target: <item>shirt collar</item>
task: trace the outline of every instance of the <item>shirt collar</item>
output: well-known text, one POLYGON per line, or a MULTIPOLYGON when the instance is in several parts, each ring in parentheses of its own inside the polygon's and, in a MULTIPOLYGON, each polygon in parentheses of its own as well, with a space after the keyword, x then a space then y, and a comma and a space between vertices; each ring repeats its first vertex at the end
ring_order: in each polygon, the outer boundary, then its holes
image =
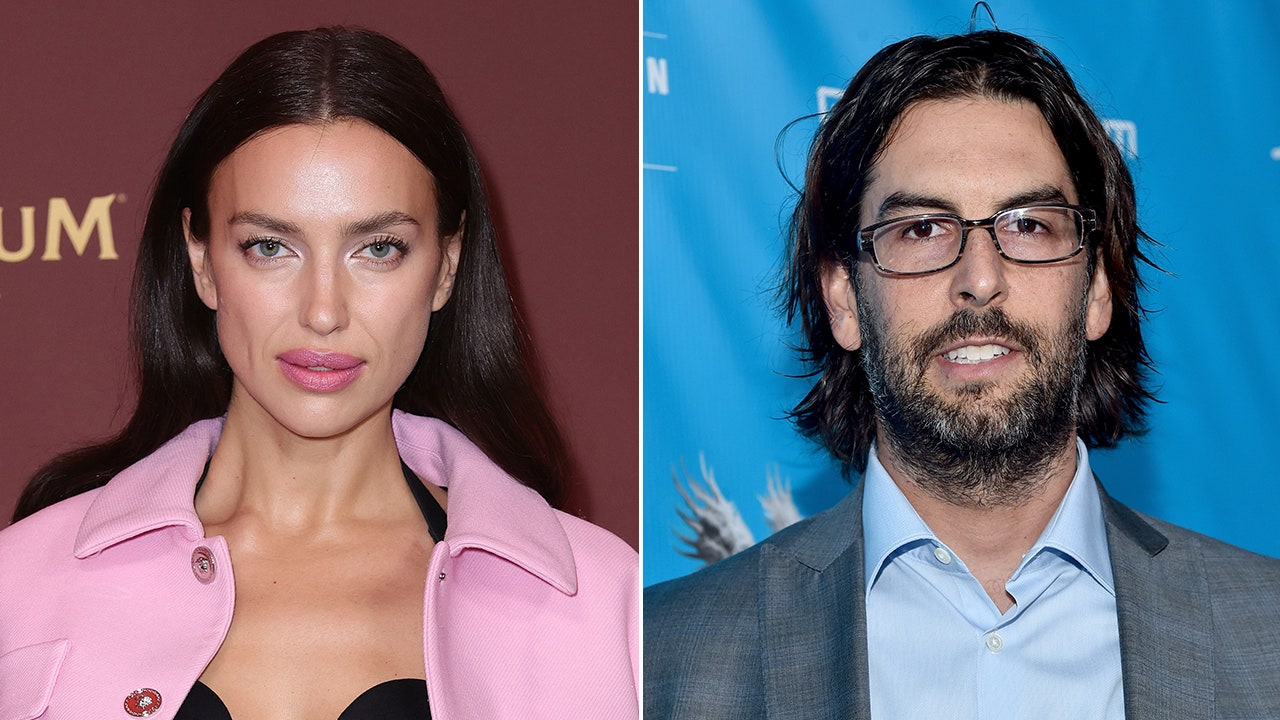
MULTIPOLYGON (((459 431, 440 420, 394 411, 393 427, 400 456, 421 479, 449 488, 448 525, 444 543, 454 558, 468 548, 480 549, 511 561, 568 595, 576 592, 576 569, 568 538, 554 511, 538 493, 508 476, 459 431)), ((181 527, 192 542, 204 538, 204 529, 194 509, 194 491, 203 467, 217 443, 222 427, 222 417, 195 423, 151 455, 115 476, 94 498, 79 529, 74 550, 76 558, 84 558, 149 531, 165 527, 181 527)))
MULTIPOLYGON (((1115 591, 1100 496, 1090 468, 1087 447, 1077 438, 1076 470, 1065 496, 1038 540, 1024 557, 1022 567, 1044 550, 1050 548, 1065 555, 1078 564, 1112 595, 1115 591)), ((924 541, 942 544, 921 518, 878 460, 875 445, 870 450, 864 481, 863 527, 864 533, 865 591, 869 592, 883 567, 896 552, 908 545, 924 541)))

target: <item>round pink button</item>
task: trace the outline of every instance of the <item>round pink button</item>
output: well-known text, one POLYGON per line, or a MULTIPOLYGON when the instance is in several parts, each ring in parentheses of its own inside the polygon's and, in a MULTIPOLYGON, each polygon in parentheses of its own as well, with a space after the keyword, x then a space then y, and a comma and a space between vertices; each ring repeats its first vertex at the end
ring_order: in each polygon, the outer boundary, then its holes
POLYGON ((193 552, 191 562, 192 569, 195 576, 200 582, 206 584, 212 581, 216 574, 216 566, 213 554, 209 548, 200 545, 193 552))

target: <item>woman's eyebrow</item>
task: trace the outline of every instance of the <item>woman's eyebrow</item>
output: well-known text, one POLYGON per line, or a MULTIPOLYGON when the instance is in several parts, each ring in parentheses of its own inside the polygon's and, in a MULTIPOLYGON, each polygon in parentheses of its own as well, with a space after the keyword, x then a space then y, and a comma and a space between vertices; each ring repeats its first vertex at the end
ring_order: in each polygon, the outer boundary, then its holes
POLYGON ((253 211, 245 211, 233 214, 228 221, 228 226, 243 224, 253 225, 270 231, 282 234, 297 234, 301 233, 301 228, 293 223, 264 213, 253 211))
POLYGON ((348 236, 366 234, 379 231, 397 225, 405 225, 420 226, 418 220, 404 212, 392 210, 345 224, 343 228, 344 234, 348 236))
MULTIPOLYGON (((342 226, 343 235, 349 236, 367 234, 398 225, 420 226, 419 221, 412 216, 400 211, 391 210, 346 223, 342 226)), ((233 214, 228 221, 228 225, 249 224, 275 233, 294 235, 301 234, 302 230, 297 224, 265 213, 254 211, 244 211, 233 214)))

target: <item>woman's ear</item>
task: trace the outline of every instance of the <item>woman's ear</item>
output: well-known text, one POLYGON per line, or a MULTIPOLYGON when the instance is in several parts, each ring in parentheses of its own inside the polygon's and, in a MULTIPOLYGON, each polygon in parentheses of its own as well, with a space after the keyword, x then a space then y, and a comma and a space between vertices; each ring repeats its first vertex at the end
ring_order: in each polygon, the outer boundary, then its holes
POLYGON ((189 258, 192 268, 196 292, 207 307, 216 311, 218 307, 218 301, 216 284, 211 264, 208 257, 209 246, 208 242, 203 242, 195 238, 191 230, 191 208, 183 208, 183 231, 189 258))
POLYGON ((856 307, 856 298, 849 266, 842 262, 832 262, 823 269, 822 274, 823 297, 828 313, 830 325, 833 337, 845 350, 852 351, 859 349, 862 341, 856 307))
POLYGON ((465 212, 458 228, 452 235, 442 239, 441 246, 442 255, 437 280, 437 286, 432 305, 432 312, 440 310, 447 302, 451 296, 452 290, 456 276, 461 248, 461 239, 464 232, 466 219, 465 212))

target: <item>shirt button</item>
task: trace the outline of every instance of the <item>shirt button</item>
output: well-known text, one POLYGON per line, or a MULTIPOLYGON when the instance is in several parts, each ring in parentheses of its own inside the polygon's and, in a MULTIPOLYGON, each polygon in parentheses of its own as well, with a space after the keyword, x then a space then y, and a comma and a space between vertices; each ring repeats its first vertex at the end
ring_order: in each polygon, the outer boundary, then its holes
POLYGON ((939 546, 934 548, 933 552, 936 559, 941 563, 948 566, 952 561, 952 556, 944 547, 939 546))
POLYGON ((159 710, 162 704, 160 693, 150 688, 140 688, 130 693, 124 700, 124 710, 133 717, 147 717, 159 710))
POLYGON ((989 651, 993 653, 998 653, 1002 651, 1003 647, 1003 638, 995 631, 987 634, 985 640, 985 644, 989 651))
POLYGON ((206 584, 211 583, 216 574, 216 566, 213 554, 208 547, 200 546, 193 551, 191 562, 193 573, 200 582, 206 584))

